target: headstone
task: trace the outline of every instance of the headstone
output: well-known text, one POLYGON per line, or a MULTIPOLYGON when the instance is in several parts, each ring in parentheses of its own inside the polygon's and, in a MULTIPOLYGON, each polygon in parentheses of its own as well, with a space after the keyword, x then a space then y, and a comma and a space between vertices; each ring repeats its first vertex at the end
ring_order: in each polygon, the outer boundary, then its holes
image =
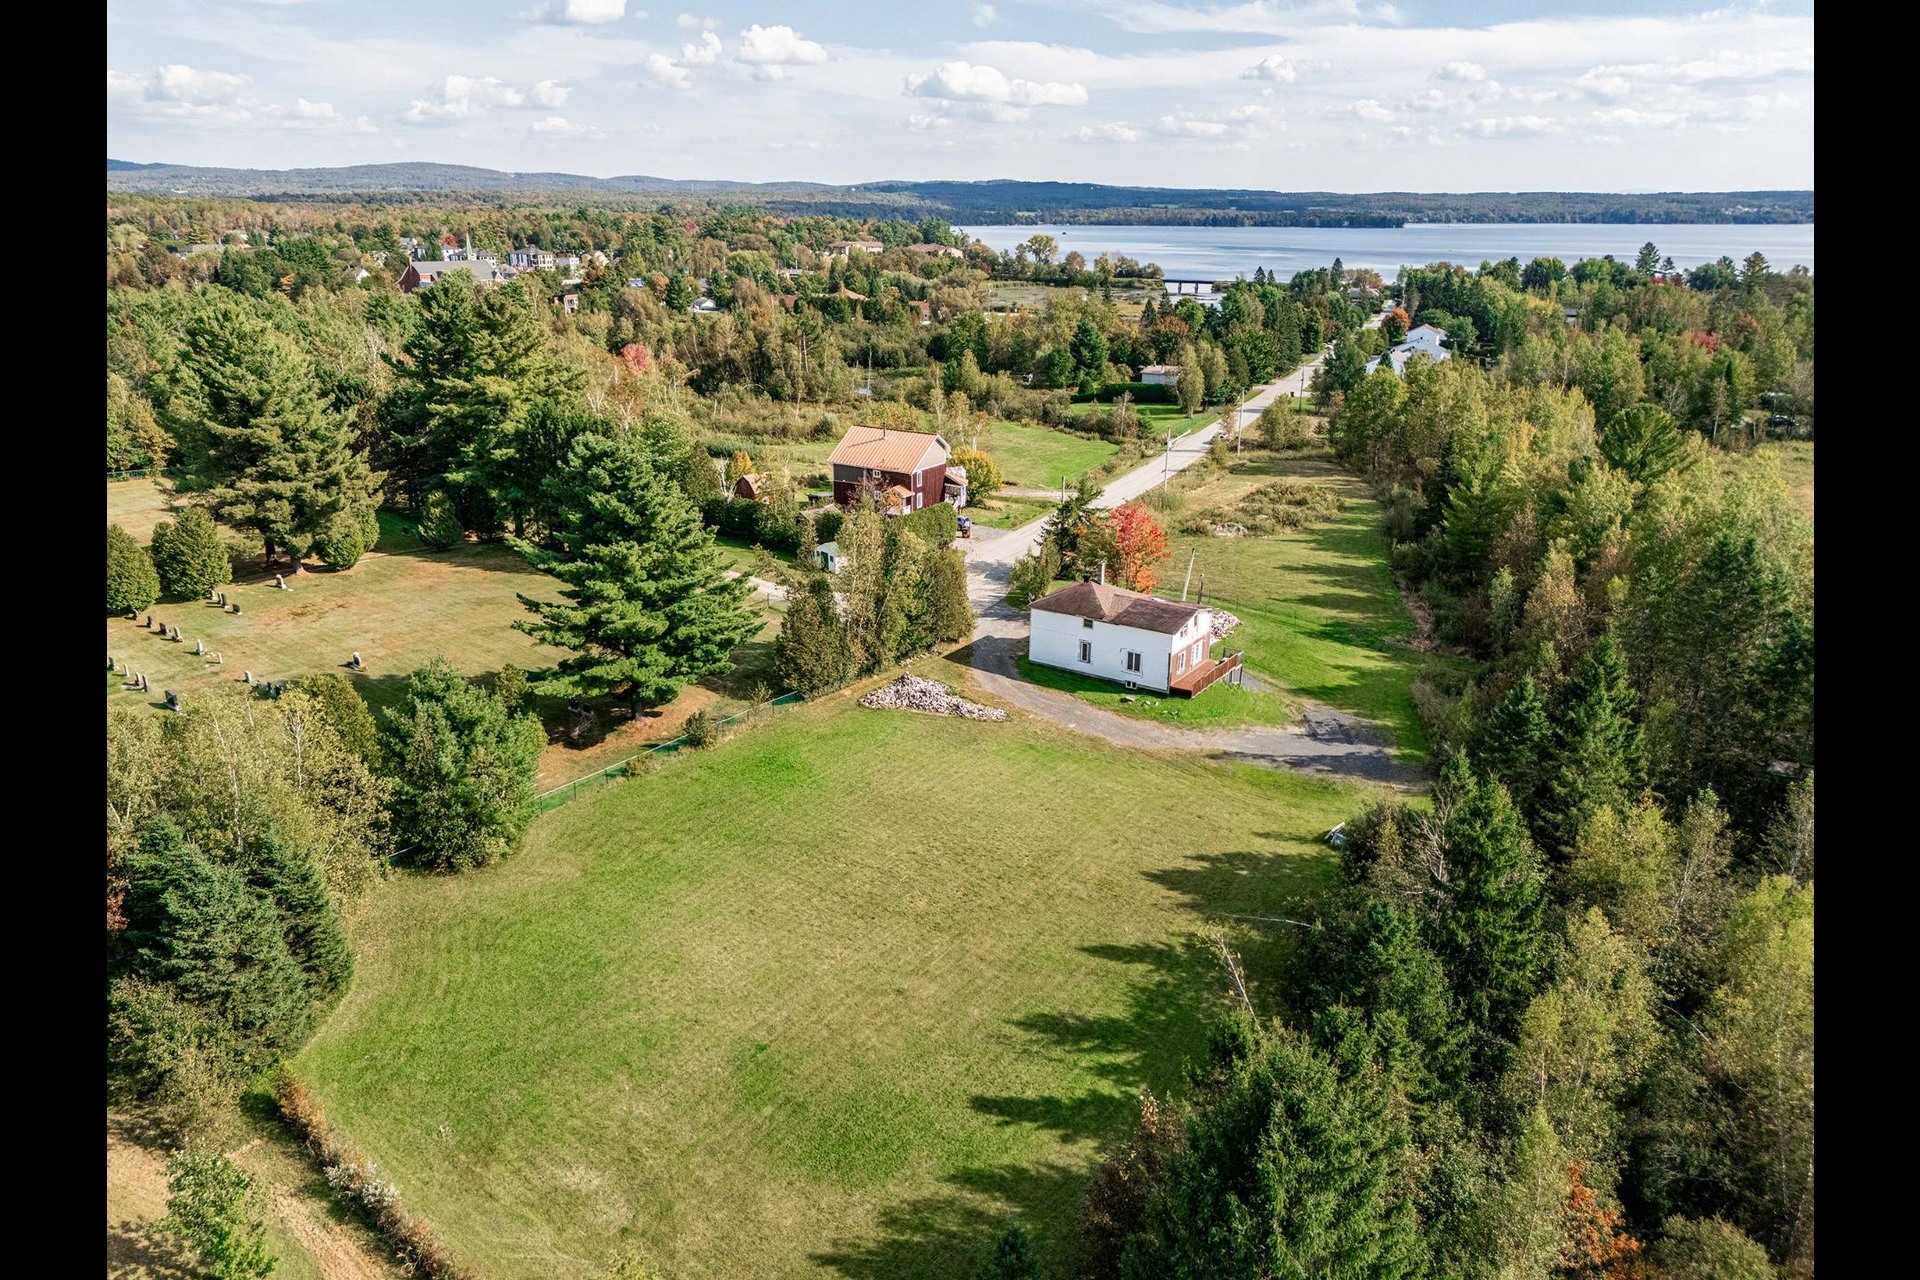
POLYGON ((253 674, 250 670, 244 671, 244 679, 246 684, 251 686, 255 683, 253 674))
POLYGON ((196 656, 201 656, 205 654, 204 645, 204 640, 197 639, 195 652, 196 656))
POLYGON ((350 665, 353 670, 357 672, 362 670, 363 664, 361 655, 358 651, 354 651, 352 655, 350 665))
POLYGON ((220 651, 216 651, 213 656, 217 665, 224 665, 224 659, 223 655, 220 651))
POLYGON ((169 638, 176 643, 181 642, 183 638, 177 626, 169 626, 169 638))
POLYGON ((242 613, 241 608, 236 601, 231 607, 232 613, 237 616, 242 613))
POLYGON ((283 575, 276 574, 276 588, 282 590, 288 589, 283 575))
POLYGON ((118 665, 117 661, 111 655, 107 655, 107 670, 110 672, 117 670, 118 665))
POLYGON ((147 614, 143 626, 146 630, 151 630, 153 626, 153 618, 151 614, 147 614))
POLYGON ((181 710, 181 705, 179 696, 176 691, 168 690, 165 693, 165 700, 168 708, 176 712, 181 710))
POLYGON ((227 593, 221 591, 217 593, 217 601, 224 610, 228 603, 227 593))
POLYGON ((140 688, 142 692, 150 692, 149 678, 143 673, 140 678, 140 688))

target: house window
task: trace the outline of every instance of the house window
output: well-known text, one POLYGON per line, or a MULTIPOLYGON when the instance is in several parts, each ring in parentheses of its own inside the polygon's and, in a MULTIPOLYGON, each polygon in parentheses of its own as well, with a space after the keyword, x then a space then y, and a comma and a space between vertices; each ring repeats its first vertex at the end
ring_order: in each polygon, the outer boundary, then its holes
POLYGON ((1091 642, 1082 640, 1079 646, 1079 660, 1083 663, 1090 663, 1092 659, 1092 651, 1091 642))
POLYGON ((1083 616, 1082 623, 1084 629, 1092 629, 1094 626, 1094 620, 1090 618, 1084 618, 1083 616))
POLYGON ((1183 673, 1186 669, 1187 661, 1187 654, 1183 651, 1176 656, 1175 665, 1175 674, 1183 673))
POLYGON ((1127 671, 1137 673, 1142 670, 1142 656, 1140 652, 1130 651, 1125 654, 1125 666, 1127 671))

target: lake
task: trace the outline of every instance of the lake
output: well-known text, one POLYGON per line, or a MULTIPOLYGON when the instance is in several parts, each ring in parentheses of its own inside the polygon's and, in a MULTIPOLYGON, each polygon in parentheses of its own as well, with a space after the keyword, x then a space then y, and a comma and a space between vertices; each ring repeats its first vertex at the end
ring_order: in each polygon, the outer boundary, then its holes
POLYGON ((1813 268, 1813 224, 1485 224, 1413 224, 1398 228, 1221 227, 1128 225, 1006 225, 957 228, 998 250, 1010 250, 1037 232, 1055 236, 1062 254, 1078 250, 1090 264, 1104 251, 1159 265, 1170 278, 1231 279, 1263 267, 1285 280, 1300 270, 1328 266, 1337 256, 1346 268, 1372 268, 1391 281, 1399 268, 1445 261, 1475 269, 1485 259, 1559 257, 1570 267, 1577 259, 1610 254, 1629 263, 1648 240, 1683 269, 1728 256, 1738 263, 1757 249, 1777 272, 1798 264, 1813 268))

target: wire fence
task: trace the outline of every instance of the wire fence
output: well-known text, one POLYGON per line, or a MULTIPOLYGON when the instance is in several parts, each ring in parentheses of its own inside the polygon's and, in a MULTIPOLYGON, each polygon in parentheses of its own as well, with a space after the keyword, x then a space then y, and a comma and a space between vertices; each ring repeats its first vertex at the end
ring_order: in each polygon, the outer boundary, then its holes
MULTIPOLYGON (((686 747, 686 738, 682 736, 651 746, 646 750, 586 776, 561 785, 538 795, 535 800, 540 811, 545 812, 558 807, 584 792, 594 790, 614 780, 632 776, 637 763, 670 755, 686 747)), ((804 695, 798 692, 790 692, 718 721, 718 725, 727 726, 765 714, 770 709, 804 701, 804 695)))
POLYGON ((143 468, 126 470, 110 470, 106 477, 108 481, 112 481, 152 477, 164 477, 178 474, 179 468, 143 468))

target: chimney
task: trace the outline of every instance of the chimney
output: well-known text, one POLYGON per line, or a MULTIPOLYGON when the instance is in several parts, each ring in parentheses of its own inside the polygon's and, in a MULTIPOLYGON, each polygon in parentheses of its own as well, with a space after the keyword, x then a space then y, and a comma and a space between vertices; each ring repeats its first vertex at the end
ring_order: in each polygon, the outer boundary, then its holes
POLYGON ((1106 585, 1106 562, 1103 557, 1100 563, 1100 585, 1106 585))

